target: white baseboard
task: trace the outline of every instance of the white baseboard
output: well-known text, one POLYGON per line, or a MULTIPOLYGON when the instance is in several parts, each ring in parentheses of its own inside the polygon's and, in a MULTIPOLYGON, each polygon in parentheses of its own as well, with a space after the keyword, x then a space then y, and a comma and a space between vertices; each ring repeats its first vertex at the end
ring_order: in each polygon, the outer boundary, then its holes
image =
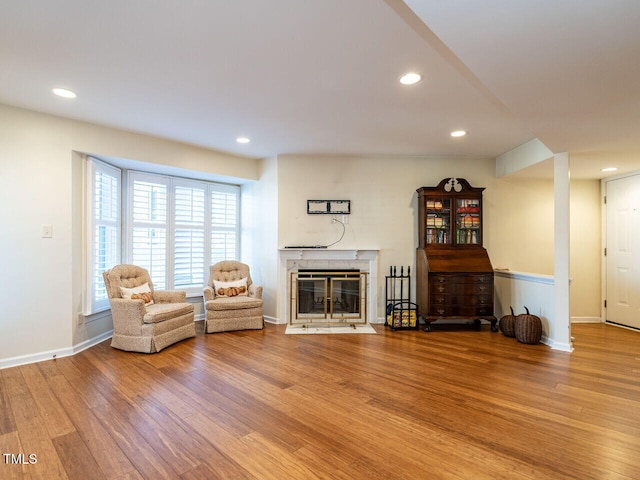
POLYGON ((602 323, 601 318, 599 317, 575 317, 575 316, 570 319, 571 323, 602 323))
POLYGON ((18 366, 49 360, 55 360, 55 359, 73 355, 98 344, 99 343, 112 337, 114 331, 110 330, 93 338, 89 339, 71 347, 34 353, 0 360, 0 369, 18 366))
POLYGON ((73 346, 73 354, 78 353, 86 349, 94 346, 112 337, 113 335, 113 329, 103 333, 97 336, 92 338, 73 346))
POLYGON ((68 348, 53 350, 9 358, 0 360, 0 369, 8 368, 48 360, 69 356, 74 354, 73 347, 68 348))
POLYGON ((555 342, 551 340, 545 336, 543 336, 540 342, 546 345, 555 350, 565 351, 566 352, 573 352, 574 349, 572 345, 570 344, 565 343, 555 342))

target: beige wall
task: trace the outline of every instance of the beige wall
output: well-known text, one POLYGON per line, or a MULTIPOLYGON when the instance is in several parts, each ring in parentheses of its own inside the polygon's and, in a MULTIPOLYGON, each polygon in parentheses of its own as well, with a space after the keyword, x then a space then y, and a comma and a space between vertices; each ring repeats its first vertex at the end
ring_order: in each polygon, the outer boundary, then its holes
POLYGON ((390 265, 413 265, 417 243, 417 188, 437 184, 444 178, 454 176, 465 178, 474 186, 484 187, 485 246, 489 252, 494 267, 546 274, 553 274, 553 185, 551 181, 536 181, 496 179, 494 175, 494 161, 490 159, 465 159, 354 157, 317 157, 279 156, 279 215, 281 219, 279 230, 279 247, 289 244, 327 244, 337 239, 341 231, 340 225, 332 224, 328 216, 306 214, 306 199, 350 199, 352 211, 344 238, 335 248, 381 248, 381 267, 384 271, 390 265))
POLYGON ((259 160, 241 157, 155 137, 102 127, 82 122, 70 122, 69 139, 72 143, 72 148, 83 153, 128 159, 163 166, 176 167, 181 169, 240 180, 257 180, 259 176, 259 160))
POLYGON ((531 273, 553 275, 554 271, 553 261, 554 249, 553 229, 554 209, 554 200, 553 181, 502 178, 495 180, 495 193, 488 189, 486 193, 485 209, 488 213, 485 225, 487 230, 486 236, 494 268, 531 273))
MULTIPOLYGON (((554 248, 553 235, 554 201, 553 181, 504 177, 498 180, 498 204, 491 207, 493 212, 489 227, 491 234, 491 257, 495 268, 507 268, 513 271, 550 275, 554 274, 554 248)), ((601 237, 599 233, 601 221, 600 194, 600 184, 598 180, 572 180, 570 184, 570 309, 572 320, 594 321, 600 318, 601 250, 601 237)))
POLYGON ((408 264, 413 263, 417 241, 417 198, 416 189, 424 185, 435 185, 443 178, 451 176, 465 177, 472 185, 484 186, 495 181, 492 172, 494 167, 492 159, 476 159, 446 160, 429 158, 365 157, 315 157, 286 155, 279 157, 279 210, 280 214, 279 245, 300 244, 330 243, 338 238, 341 231, 339 225, 332 224, 327 216, 306 214, 306 200, 331 198, 352 200, 351 213, 344 238, 335 248, 378 248, 382 250, 382 266, 408 264))
POLYGON ((600 316, 602 302, 601 297, 601 284, 602 280, 601 263, 603 249, 601 239, 601 205, 600 182, 596 180, 573 180, 570 186, 570 217, 570 269, 571 285, 570 289, 571 317, 575 320, 593 321, 600 316))
POLYGON ((0 264, 2 268, 2 285, 0 289, 0 303, 3 307, 0 317, 0 367, 4 360, 26 357, 31 361, 69 353, 78 345, 111 329, 109 318, 87 322, 79 315, 83 288, 82 161, 77 151, 118 157, 194 170, 207 174, 254 180, 258 180, 260 162, 156 138, 65 119, 21 109, 0 105, 0 220, 4 226, 0 241, 0 264), (53 239, 40 238, 43 224, 53 224, 53 239))
MULTIPOLYGON (((3 268, 0 301, 4 308, 0 320, 0 362, 25 356, 32 359, 51 358, 50 352, 68 352, 86 340, 99 336, 111 327, 108 319, 86 323, 79 315, 83 289, 82 160, 75 151, 117 157, 251 181, 242 186, 244 228, 242 250, 265 289, 265 315, 275 317, 277 310, 277 249, 289 244, 330 243, 338 239, 341 229, 324 215, 306 215, 306 200, 316 198, 351 199, 352 207, 344 238, 335 248, 380 248, 379 270, 383 276, 390 265, 414 265, 417 240, 417 197, 415 191, 420 186, 437 184, 442 178, 454 176, 466 178, 472 185, 485 187, 485 244, 495 267, 546 274, 553 273, 552 183, 543 181, 496 179, 493 159, 456 159, 376 157, 323 157, 286 155, 259 161, 224 154, 169 141, 0 105, 0 219, 4 228, 0 241, 0 263, 3 268), (53 239, 40 238, 43 224, 53 224, 53 239)), ((572 187, 572 314, 586 317, 599 316, 600 254, 600 228, 589 229, 589 222, 600 225, 598 182, 573 183, 572 187)), ((383 281, 380 281, 379 304, 383 303, 383 281)))
MULTIPOLYGON (((350 199, 352 212, 348 217, 345 236, 334 248, 380 249, 380 270, 384 276, 390 265, 415 265, 415 249, 417 245, 417 196, 415 190, 421 186, 435 185, 444 178, 453 176, 465 178, 474 186, 484 187, 484 215, 485 219, 484 242, 494 267, 529 273, 553 275, 553 226, 554 204, 553 180, 495 178, 495 162, 491 159, 460 159, 373 157, 323 157, 285 155, 278 157, 278 209, 279 213, 278 246, 297 244, 328 244, 340 238, 341 226, 331 223, 329 215, 306 215, 306 199, 350 199)), ((572 274, 572 316, 595 318, 599 316, 600 267, 599 262, 600 231, 587 227, 591 221, 599 226, 599 183, 595 181, 574 181, 571 190, 572 228, 571 262, 572 274)), ((384 281, 379 281, 379 309, 384 305, 384 281)))

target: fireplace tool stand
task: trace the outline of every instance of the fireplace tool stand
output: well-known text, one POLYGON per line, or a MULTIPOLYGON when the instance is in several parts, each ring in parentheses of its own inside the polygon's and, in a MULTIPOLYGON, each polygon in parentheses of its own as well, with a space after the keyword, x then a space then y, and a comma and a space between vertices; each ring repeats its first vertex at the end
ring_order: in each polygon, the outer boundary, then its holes
POLYGON ((400 274, 398 275, 396 266, 391 266, 389 275, 385 277, 385 299, 386 309, 385 326, 390 327, 392 331, 403 329, 419 329, 418 305, 411 301, 411 281, 410 266, 408 266, 406 276, 404 273, 404 267, 400 266, 400 274))

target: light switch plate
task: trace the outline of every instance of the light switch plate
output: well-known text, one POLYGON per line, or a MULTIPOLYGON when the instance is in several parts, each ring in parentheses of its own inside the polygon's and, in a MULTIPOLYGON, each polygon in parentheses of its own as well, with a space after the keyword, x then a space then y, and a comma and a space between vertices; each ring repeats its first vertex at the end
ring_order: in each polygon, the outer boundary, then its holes
POLYGON ((43 225, 42 226, 42 238, 52 238, 53 236, 53 226, 50 224, 45 224, 43 225))

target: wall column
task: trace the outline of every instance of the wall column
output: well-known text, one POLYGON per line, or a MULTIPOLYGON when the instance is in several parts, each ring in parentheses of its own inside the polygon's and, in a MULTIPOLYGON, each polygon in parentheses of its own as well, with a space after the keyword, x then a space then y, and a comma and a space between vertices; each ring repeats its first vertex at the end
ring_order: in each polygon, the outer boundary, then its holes
POLYGON ((552 330, 549 334, 550 339, 555 348, 568 351, 572 351, 570 324, 570 296, 569 292, 570 284, 570 185, 569 154, 565 152, 554 155, 554 287, 554 319, 552 330))

